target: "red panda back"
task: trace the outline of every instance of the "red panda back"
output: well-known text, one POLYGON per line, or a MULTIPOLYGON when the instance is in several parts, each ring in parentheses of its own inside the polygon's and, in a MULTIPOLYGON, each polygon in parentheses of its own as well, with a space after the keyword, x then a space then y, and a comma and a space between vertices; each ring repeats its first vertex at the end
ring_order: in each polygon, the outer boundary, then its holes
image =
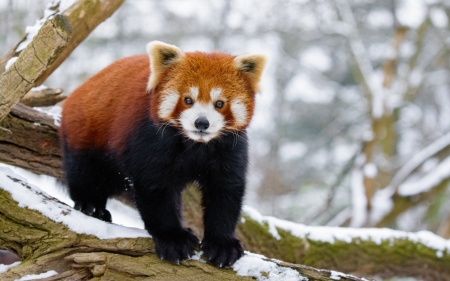
POLYGON ((147 55, 139 55, 118 60, 92 77, 73 92, 64 102, 60 134, 64 137, 69 147, 75 149, 111 148, 118 151, 122 149, 126 137, 140 119, 145 117, 150 105, 150 95, 146 91, 149 75, 149 60, 147 55))

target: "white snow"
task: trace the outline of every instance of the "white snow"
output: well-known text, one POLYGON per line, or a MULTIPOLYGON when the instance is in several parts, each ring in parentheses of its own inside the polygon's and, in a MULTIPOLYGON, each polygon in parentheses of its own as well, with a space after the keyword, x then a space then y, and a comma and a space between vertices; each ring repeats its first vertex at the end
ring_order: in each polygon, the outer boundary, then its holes
POLYGON ((52 270, 46 272, 45 273, 37 274, 26 275, 21 278, 15 281, 35 280, 42 279, 50 277, 58 274, 56 271, 52 270))
POLYGON ((399 231, 385 228, 356 228, 308 226, 291 222, 268 216, 263 216, 257 211, 247 206, 243 206, 243 214, 262 224, 272 225, 274 229, 282 229, 299 238, 328 243, 333 243, 336 241, 350 243, 354 240, 371 241, 379 245, 383 242, 390 242, 394 239, 402 239, 409 240, 416 243, 420 243, 430 248, 435 250, 438 257, 448 256, 450 252, 450 241, 443 238, 428 231, 410 232, 399 231))
POLYGON ((37 87, 33 87, 30 91, 41 91, 47 89, 48 87, 44 85, 41 85, 37 87))
POLYGON ((13 58, 9 59, 5 66, 5 71, 9 70, 10 67, 15 63, 18 58, 19 57, 11 57, 13 58))
POLYGON ((204 263, 208 262, 200 257, 203 255, 203 251, 194 251, 194 255, 191 258, 191 260, 194 260, 199 261, 203 263, 204 263))
POLYGON ((398 191, 400 195, 405 196, 409 196, 425 192, 441 183, 446 178, 450 177, 450 156, 441 162, 438 166, 428 173, 419 179, 415 179, 404 183, 399 186, 398 191))
POLYGON ((59 9, 60 13, 64 12, 66 10, 74 4, 77 0, 55 0, 52 2, 56 3, 54 2, 59 2, 59 9))
POLYGON ((393 190, 389 188, 385 188, 376 191, 372 199, 372 209, 370 213, 370 223, 375 224, 375 223, 380 221, 385 215, 391 211, 394 204, 392 200, 393 190))
POLYGON ((331 274, 330 278, 334 280, 340 280, 342 276, 343 277, 346 277, 346 275, 339 272, 333 271, 331 271, 331 274))
POLYGON ((332 66, 332 61, 330 57, 327 53, 322 47, 315 46, 307 49, 301 53, 300 60, 301 64, 305 67, 314 69, 323 72, 330 70, 332 66))
POLYGON ((54 122, 54 123, 56 126, 60 126, 61 118, 61 114, 62 110, 61 106, 57 105, 53 105, 55 106, 47 107, 34 107, 35 110, 45 113, 53 118, 54 122))
POLYGON ((364 165, 363 172, 364 170, 364 175, 369 178, 375 178, 378 172, 376 165, 372 163, 367 163, 364 165))
POLYGON ((15 174, 9 168, 0 167, 0 187, 10 193, 13 199, 19 202, 19 206, 39 211, 46 216, 57 222, 61 222, 74 232, 94 235, 101 239, 117 238, 122 237, 126 238, 147 237, 151 237, 146 230, 126 227, 104 222, 99 220, 85 215, 80 212, 74 210, 68 206, 54 200, 47 194, 35 186, 29 184, 31 188, 24 187, 23 185, 27 180, 15 174), (19 179, 21 182, 14 182, 14 178, 19 179), (39 196, 39 193, 45 197, 39 196))
POLYGON ((300 275, 297 271, 287 267, 280 266, 274 261, 270 261, 266 260, 267 258, 261 255, 254 254, 246 251, 244 256, 237 261, 232 267, 236 272, 240 276, 250 276, 254 278, 259 281, 306 281, 309 279, 300 275))
POLYGON ((31 26, 27 26, 25 30, 26 35, 26 39, 17 46, 16 51, 17 52, 21 51, 27 47, 34 37, 38 32, 45 22, 48 19, 52 18, 54 15, 62 12, 74 4, 77 0, 55 0, 49 3, 48 3, 44 11, 44 16, 36 21, 35 25, 31 26), (59 4, 58 10, 54 8, 59 4))
POLYGON ((375 10, 370 12, 367 16, 367 23, 372 26, 376 28, 387 28, 392 27, 394 22, 394 18, 391 11, 390 11, 386 9, 377 9, 375 10))
POLYGON ((9 265, 1 264, 0 265, 0 274, 1 274, 7 271, 8 269, 18 265, 22 263, 20 261, 16 261, 18 262, 15 262, 9 265))
POLYGON ((446 13, 445 10, 441 9, 442 8, 433 7, 430 11, 429 16, 430 14, 430 19, 434 26, 435 26, 439 28, 445 28, 448 24, 448 18, 446 13))
POLYGON ((414 155, 414 157, 405 164, 395 175, 391 181, 389 185, 390 187, 395 188, 405 181, 408 176, 417 168, 421 165, 428 159, 444 148, 450 145, 450 132, 432 143, 422 150, 414 155))
MULTIPOLYGON (((364 182, 364 178, 363 173, 359 167, 357 167, 352 171, 351 176, 351 188, 352 194, 351 192, 352 198, 352 213, 350 226, 355 227, 360 227, 366 222, 367 216, 367 208, 366 210, 367 198, 365 192, 364 182)), ((359 159, 356 160, 357 163, 359 159)), ((358 158, 361 158, 360 155, 358 158)))
POLYGON ((413 28, 417 28, 426 18, 427 9, 426 5, 423 0, 404 0, 400 1, 400 5, 397 7, 396 12, 397 18, 401 25, 405 25, 413 28))

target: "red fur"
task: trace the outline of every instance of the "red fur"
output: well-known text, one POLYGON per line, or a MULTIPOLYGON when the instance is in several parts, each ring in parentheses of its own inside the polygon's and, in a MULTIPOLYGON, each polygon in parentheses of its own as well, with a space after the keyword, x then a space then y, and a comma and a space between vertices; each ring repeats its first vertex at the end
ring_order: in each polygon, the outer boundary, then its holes
POLYGON ((120 153, 126 145, 126 139, 136 126, 138 122, 149 115, 155 122, 175 121, 181 112, 187 108, 183 101, 185 93, 189 92, 189 87, 199 87, 198 101, 210 102, 210 92, 212 88, 221 88, 224 96, 228 101, 222 109, 216 109, 229 121, 227 125, 237 130, 244 130, 248 125, 254 112, 254 100, 255 88, 249 75, 237 69, 233 61, 235 57, 224 53, 208 53, 194 52, 187 53, 179 62, 165 70, 157 87, 153 89, 148 93, 146 89, 150 73, 148 56, 141 55, 125 58, 115 62, 91 78, 77 89, 68 97, 63 106, 63 116, 60 133, 64 135, 69 147, 77 149, 96 148, 111 149, 120 153), (167 89, 175 89, 181 96, 169 120, 159 120, 158 111, 161 100, 167 89), (233 115, 229 106, 231 101, 238 98, 245 104, 247 111, 247 122, 238 126, 233 120, 233 115))

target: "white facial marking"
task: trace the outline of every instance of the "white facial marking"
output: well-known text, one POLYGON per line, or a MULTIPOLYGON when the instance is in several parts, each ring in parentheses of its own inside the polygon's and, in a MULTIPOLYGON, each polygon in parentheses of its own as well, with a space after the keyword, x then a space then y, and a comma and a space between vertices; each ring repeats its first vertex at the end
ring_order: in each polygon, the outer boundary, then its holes
POLYGON ((199 102, 196 102, 192 107, 184 111, 180 116, 180 121, 184 131, 187 136, 192 139, 196 141, 203 142, 207 142, 219 135, 225 123, 223 115, 217 112, 212 104, 209 103, 207 104, 199 102), (205 117, 209 123, 209 127, 201 133, 195 126, 195 121, 200 117, 205 117))
POLYGON ((222 89, 220 88, 212 88, 210 92, 210 96, 212 101, 214 101, 219 97, 222 92, 222 89))
POLYGON ((179 94, 175 92, 169 92, 162 97, 162 99, 161 103, 159 107, 158 114, 161 118, 169 118, 175 108, 179 98, 179 94))
POLYGON ((233 100, 231 104, 231 110, 235 119, 237 124, 240 126, 244 125, 246 123, 247 119, 247 109, 245 105, 240 99, 235 99, 237 100, 233 100))
POLYGON ((194 99, 195 100, 197 100, 199 92, 199 91, 198 87, 190 87, 189 90, 190 93, 194 99))

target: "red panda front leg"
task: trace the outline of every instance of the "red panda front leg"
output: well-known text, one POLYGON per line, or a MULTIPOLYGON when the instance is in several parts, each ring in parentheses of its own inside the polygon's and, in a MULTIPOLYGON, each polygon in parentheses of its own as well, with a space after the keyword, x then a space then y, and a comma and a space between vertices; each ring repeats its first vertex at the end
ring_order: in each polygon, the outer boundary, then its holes
POLYGON ((161 259, 177 264, 182 260, 185 260, 191 257, 195 249, 199 244, 199 239, 194 235, 190 229, 181 227, 181 188, 178 188, 179 185, 173 186, 165 186, 147 185, 146 188, 136 189, 136 203, 147 230, 152 236, 155 243, 157 256, 161 259))
MULTIPOLYGON (((231 183, 224 178, 215 177, 211 178, 204 182, 202 203, 204 207, 204 227, 205 225, 204 237, 201 243, 201 248, 211 263, 218 267, 232 266, 243 254, 243 248, 240 242, 235 236, 235 230, 241 210, 245 187, 245 180, 241 181, 237 180, 231 183)), ((211 174, 219 175, 221 173, 216 173, 212 172, 211 174)))

